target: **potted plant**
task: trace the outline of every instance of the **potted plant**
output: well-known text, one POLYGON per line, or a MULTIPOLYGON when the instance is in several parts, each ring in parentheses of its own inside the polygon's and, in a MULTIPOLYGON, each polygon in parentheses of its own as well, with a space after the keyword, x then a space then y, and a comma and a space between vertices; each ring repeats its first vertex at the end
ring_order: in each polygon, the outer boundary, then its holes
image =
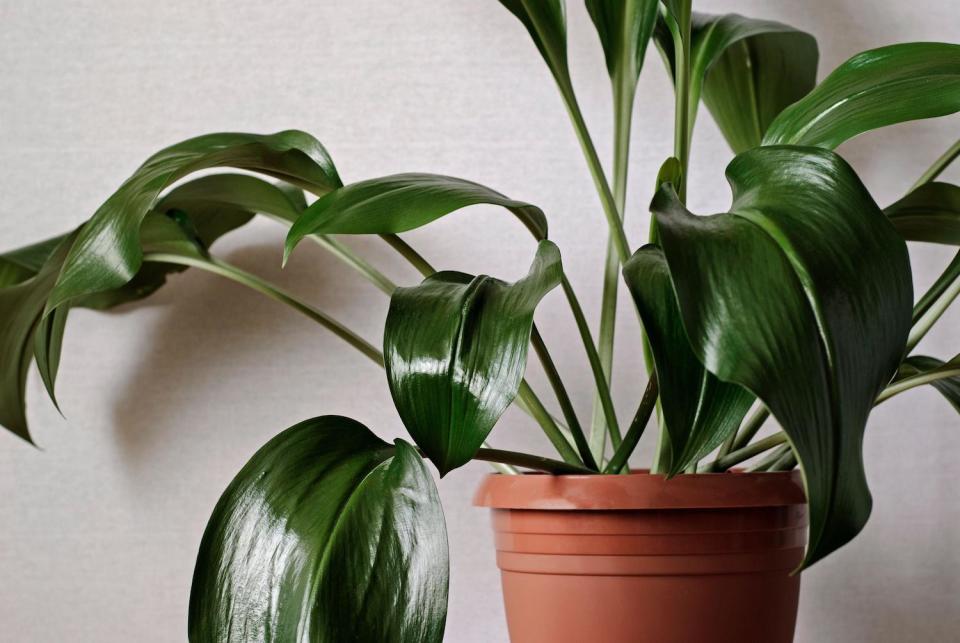
POLYGON ((344 185, 326 148, 305 132, 210 134, 172 145, 149 158, 84 224, 62 236, 0 255, 0 424, 29 442, 24 396, 27 373, 34 362, 52 400, 67 317, 73 307, 103 309, 148 297, 173 273, 196 267, 236 282, 299 311, 382 366, 409 439, 388 444, 355 420, 326 414, 288 428, 262 447, 234 479, 215 508, 201 542, 190 599, 189 634, 191 641, 440 641, 445 627, 448 565, 444 519, 428 460, 442 476, 474 459, 498 468, 479 488, 475 502, 492 508, 511 636, 516 641, 791 641, 801 571, 854 538, 871 513, 860 445, 872 407, 917 385, 932 384, 955 406, 960 405, 960 357, 943 362, 912 351, 960 292, 960 254, 915 302, 905 240, 960 245, 960 188, 935 180, 960 153, 960 142, 949 148, 898 202, 881 209, 834 147, 868 129, 960 111, 960 46, 933 42, 894 45, 858 54, 816 84, 817 44, 812 36, 777 22, 693 13, 690 0, 586 0, 612 80, 615 134, 612 180, 608 180, 578 105, 568 70, 564 0, 500 0, 528 32, 555 79, 597 189, 609 239, 598 334, 594 337, 539 208, 467 180, 428 174, 391 175, 344 185), (259 215, 289 226, 284 257, 309 238, 364 276, 391 298, 381 349, 315 307, 210 253, 213 242, 259 215), (475 204, 495 204, 518 219, 537 245, 529 273, 515 282, 436 269, 399 235, 475 204), (624 218, 631 125, 637 81, 649 42, 657 45, 675 85, 674 148, 657 177, 647 244, 630 243, 624 218), (737 156, 725 170, 734 195, 727 213, 697 216, 685 207, 692 131, 701 99, 737 156), (533 317, 539 301, 556 288, 567 300, 597 392, 590 423, 579 417, 533 317), (628 424, 616 415, 608 386, 614 352, 614 314, 621 278, 636 304, 650 380, 637 388, 637 411, 628 424), (558 452, 552 457, 495 449, 486 439, 510 403, 532 416, 558 452), (399 287, 335 237, 375 234, 425 276, 421 284, 399 287), (542 366, 561 413, 556 418, 524 377, 529 345, 542 366), (649 470, 629 470, 629 459, 650 422, 658 425, 656 457, 649 470), (782 429, 758 440, 759 429, 772 417, 782 429), (191 174, 213 168, 236 168, 239 173, 191 174))

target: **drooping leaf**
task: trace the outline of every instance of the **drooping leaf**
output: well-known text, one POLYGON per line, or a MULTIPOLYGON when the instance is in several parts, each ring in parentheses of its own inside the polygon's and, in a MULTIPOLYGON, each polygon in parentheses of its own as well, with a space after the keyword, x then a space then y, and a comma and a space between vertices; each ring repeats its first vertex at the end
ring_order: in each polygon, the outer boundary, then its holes
POLYGON ((726 171, 734 192, 731 212, 702 218, 689 213, 667 185, 657 193, 652 207, 659 220, 661 240, 688 336, 699 360, 722 380, 742 385, 760 398, 783 426, 803 467, 810 506, 810 541, 804 565, 811 564, 855 537, 866 521, 872 505, 862 462, 862 438, 866 420, 876 397, 893 376, 903 353, 911 323, 912 285, 906 246, 848 165, 832 152, 809 148, 760 147, 735 157, 726 171))
POLYGON ((666 465, 668 475, 676 475, 720 445, 731 432, 736 430, 753 401, 754 396, 737 384, 722 382, 706 370, 692 350, 684 329, 668 267, 661 250, 657 246, 647 245, 638 250, 624 266, 623 275, 636 303, 652 352, 659 385, 662 412, 670 443, 670 461, 666 465))
MULTIPOLYGON (((690 122, 694 123, 700 97, 709 110, 734 152, 739 153, 760 145, 764 133, 781 111, 807 94, 815 86, 819 52, 815 38, 807 33, 778 22, 747 18, 737 14, 713 15, 694 12, 691 25, 691 85, 690 122)), ((675 74, 674 42, 669 31, 662 25, 657 31, 657 40, 671 70, 675 74)))
POLYGON ((367 641, 438 643, 442 640, 446 614, 448 578, 448 549, 443 514, 433 480, 415 449, 400 439, 392 447, 356 421, 344 417, 325 416, 303 422, 279 434, 258 451, 231 482, 213 512, 201 542, 190 598, 189 637, 193 643, 265 643, 367 641))
POLYGON ((398 289, 392 297, 384 332, 384 354, 388 379, 394 403, 410 435, 443 475, 470 460, 516 395, 524 373, 535 308, 544 295, 561 282, 562 269, 559 252, 554 243, 541 240, 530 273, 512 285, 486 276, 473 277, 455 272, 439 272, 425 279, 419 286, 398 289))
POLYGON ((527 30, 558 84, 563 88, 571 87, 567 58, 566 21, 564 0, 500 0, 501 4, 517 17, 527 30))
POLYGON ((960 187, 939 181, 924 184, 884 210, 890 220, 903 237, 910 241, 920 241, 953 245, 960 245, 960 187))
POLYGON ((59 235, 59 236, 21 248, 10 251, 0 255, 0 289, 25 281, 38 273, 51 255, 68 235, 59 235))
POLYGON ((86 224, 71 248, 48 304, 49 311, 72 299, 122 287, 133 279, 140 267, 142 256, 139 241, 141 221, 153 207, 161 191, 178 179, 192 172, 212 167, 228 166, 262 173, 322 194, 342 184, 326 151, 316 139, 300 131, 286 131, 271 135, 229 133, 208 135, 188 140, 165 149, 148 159, 100 208, 86 224))
MULTIPOLYGON (((26 418, 25 405, 25 389, 28 370, 33 359, 36 333, 49 294, 53 287, 70 245, 77 232, 62 239, 41 265, 34 275, 5 288, 0 288, 0 377, 0 425, 32 444, 26 418)), ((50 364, 50 356, 44 355, 45 363, 50 364)))
POLYGON ((632 106, 637 82, 642 68, 647 47, 652 36, 657 20, 659 4, 658 0, 586 0, 586 7, 599 35, 604 52, 607 68, 617 94, 632 106))
MULTIPOLYGON (((55 385, 68 311, 73 306, 103 310, 145 298, 162 286, 168 275, 186 269, 181 264, 143 263, 131 281, 117 288, 77 298, 41 316, 66 256, 67 248, 51 260, 52 251, 69 236, 65 235, 0 255, 0 275, 6 275, 11 285, 28 282, 27 286, 11 292, 0 285, 0 325, 7 329, 0 340, 4 355, 22 355, 22 368, 13 368, 14 362, 6 362, 0 372, 0 423, 22 437, 28 436, 25 418, 24 382, 32 355, 49 395, 56 405, 55 385), (31 279, 44 265, 48 261, 43 278, 31 279)), ((141 252, 161 252, 203 258, 207 249, 221 236, 245 224, 259 211, 292 222, 301 211, 281 189, 254 177, 242 175, 211 175, 176 187, 156 204, 157 212, 148 213, 143 219, 138 240, 141 252)), ((67 243, 73 243, 76 231, 67 243)))
MULTIPOLYGON (((954 370, 960 368, 960 359, 956 357, 947 362, 929 356, 913 355, 906 359, 901 366, 899 376, 908 377, 949 369, 954 370)), ((956 411, 960 413, 960 375, 935 380, 930 383, 951 405, 956 411)))
POLYGON ((287 237, 285 253, 289 255, 299 242, 309 234, 381 234, 405 232, 420 227, 452 212, 471 205, 488 204, 501 206, 511 211, 539 241, 547 237, 547 222, 542 210, 530 204, 513 200, 487 187, 462 179, 430 174, 399 174, 351 184, 334 191, 313 203, 292 226, 287 237))
POLYGON ((764 145, 785 144, 815 146, 833 149, 845 141, 867 131, 907 121, 948 115, 960 111, 960 45, 940 43, 904 43, 863 52, 843 63, 804 98, 782 112, 770 126, 764 137, 764 145))

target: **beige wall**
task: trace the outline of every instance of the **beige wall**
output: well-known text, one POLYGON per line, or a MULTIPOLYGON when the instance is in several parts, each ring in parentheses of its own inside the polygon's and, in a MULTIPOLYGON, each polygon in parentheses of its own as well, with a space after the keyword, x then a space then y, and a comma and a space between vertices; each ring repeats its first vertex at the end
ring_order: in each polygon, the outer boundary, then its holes
MULTIPOLYGON (((78 225, 152 150, 207 131, 305 129, 325 141, 347 181, 401 171, 431 171, 467 177, 544 206, 568 268, 591 313, 596 311, 604 240, 598 203, 551 80, 519 25, 494 0, 303 2, 94 0, 30 2, 0 0, 0 248, 19 246, 78 225)), ((211 507, 238 468, 271 435, 303 418, 330 413, 350 414, 389 438, 401 431, 381 372, 300 317, 211 276, 187 273, 144 304, 106 315, 79 311, 71 319, 59 388, 65 422, 44 399, 38 377, 29 378, 30 415, 42 452, 0 434, 0 639, 7 641, 175 641, 184 639, 187 601, 195 551, 211 507)), ((928 390, 892 400, 871 417, 865 454, 876 503, 873 519, 857 541, 804 575, 798 642, 946 641, 960 632, 960 424, 954 411, 928 390)), ((952 0, 913 3, 861 0, 698 0, 698 9, 781 19, 819 35, 824 72, 860 50, 904 40, 960 40, 960 12, 952 0)), ((487 469, 478 463, 457 471, 442 482, 453 560, 448 640, 458 643, 506 641, 487 515, 470 506, 471 492, 487 469)), ((219 249, 225 258, 287 284, 378 342, 387 301, 378 292, 316 249, 302 249, 284 274, 279 269, 282 230, 262 221, 226 240, 219 249)), ((437 265, 512 278, 522 273, 533 249, 514 221, 493 209, 475 208, 408 236, 437 265)), ((957 137, 959 120, 955 117, 865 135, 841 149, 883 204, 899 196, 926 165, 957 137)), ((628 227, 633 242, 640 242, 656 168, 671 151, 671 89, 653 50, 639 91, 628 227)), ((599 50, 581 2, 570 0, 572 72, 604 159, 609 157, 609 90, 599 50)), ((729 201, 722 170, 731 156, 705 112, 695 138, 691 201, 696 212, 721 211, 729 201)), ((554 294, 537 314, 581 410, 589 409, 589 379, 564 305, 554 294)), ((626 415, 643 384, 636 321, 623 301, 616 389, 626 415)), ((549 450, 529 420, 511 411, 491 437, 498 446, 549 450)), ((918 284, 928 284, 951 255, 947 249, 917 248, 913 252, 918 284)), ((922 346, 942 358, 958 352, 957 311, 922 346)), ((373 240, 354 244, 405 284, 416 277, 373 240)))

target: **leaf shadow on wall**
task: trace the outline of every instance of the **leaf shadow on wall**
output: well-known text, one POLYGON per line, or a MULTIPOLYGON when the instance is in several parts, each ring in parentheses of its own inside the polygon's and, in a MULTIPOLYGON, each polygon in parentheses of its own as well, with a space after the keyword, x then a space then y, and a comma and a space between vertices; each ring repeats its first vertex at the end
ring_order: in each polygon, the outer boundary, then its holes
MULTIPOLYGON (((230 281, 192 269, 170 279, 163 289, 144 302, 161 312, 134 370, 125 375, 113 409, 113 426, 125 465, 135 477, 138 468, 167 450, 180 451, 213 441, 217 449, 240 449, 243 462, 265 441, 288 426, 309 417, 329 413, 350 414, 352 397, 342 393, 351 383, 366 382, 362 396, 374 406, 389 397, 381 369, 309 319, 280 304, 230 281)), ((281 286, 347 324, 378 347, 388 299, 320 249, 304 252, 280 272, 278 245, 239 248, 220 257, 281 286)), ((123 315, 133 317, 138 306, 125 307, 123 315)))

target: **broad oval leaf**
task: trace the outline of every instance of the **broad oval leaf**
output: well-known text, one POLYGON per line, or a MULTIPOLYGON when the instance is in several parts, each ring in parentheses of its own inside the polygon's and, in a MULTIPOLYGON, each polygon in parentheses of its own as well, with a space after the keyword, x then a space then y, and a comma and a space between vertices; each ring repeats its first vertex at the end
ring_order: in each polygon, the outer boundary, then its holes
POLYGON ((303 422, 281 433, 259 450, 235 477, 214 509, 201 543, 190 596, 189 639, 195 643, 232 642, 267 643, 365 641, 432 643, 441 641, 445 624, 448 582, 448 556, 445 524, 437 491, 426 466, 413 447, 401 440, 390 446, 359 423, 346 417, 324 416, 303 422))
MULTIPOLYGON (((819 53, 816 40, 812 35, 779 22, 749 18, 736 14, 716 15, 693 13, 691 27, 691 86, 690 123, 694 122, 700 96, 734 152, 739 153, 759 146, 768 127, 785 108, 807 94, 815 86, 819 53)), ((669 32, 663 25, 657 30, 658 43, 671 69, 675 73, 674 44, 669 32)))
POLYGON ((718 446, 731 432, 736 430, 754 400, 753 395, 739 385, 723 382, 706 370, 691 348, 684 329, 667 263, 660 248, 649 244, 641 248, 624 264, 623 275, 636 304, 650 345, 659 384, 660 402, 670 444, 667 474, 671 476, 683 472, 687 466, 700 460, 718 446))
POLYGON ((893 225, 904 238, 910 241, 919 241, 953 245, 960 245, 960 187, 939 181, 924 184, 884 210, 893 225))
POLYGON ((562 268, 558 249, 551 241, 541 241, 528 276, 511 284, 484 275, 476 277, 449 271, 436 273, 414 287, 397 289, 392 297, 384 332, 384 356, 389 386, 396 407, 410 435, 443 475, 470 460, 516 395, 524 373, 535 308, 544 295, 561 282, 562 268))
POLYGON ((322 194, 341 185, 336 169, 323 146, 308 134, 292 130, 270 135, 234 133, 213 134, 190 139, 162 150, 146 161, 98 210, 84 226, 69 252, 47 306, 49 311, 74 298, 119 288, 133 279, 140 267, 142 256, 139 241, 140 225, 162 191, 172 183, 187 174, 207 168, 226 166, 259 172, 322 194))
POLYGON ((832 152, 810 148, 761 147, 735 157, 726 171, 734 192, 731 212, 703 218, 690 214, 667 185, 657 193, 652 208, 658 217, 661 239, 688 336, 699 360, 722 380, 737 383, 756 394, 773 413, 787 433, 803 467, 810 506, 810 542, 804 564, 809 565, 849 541, 862 529, 872 507, 862 462, 863 429, 876 396, 890 380, 901 360, 911 323, 912 285, 906 246, 846 162, 832 152))
POLYGON ((512 212, 528 229, 537 240, 547 238, 547 223, 543 212, 536 206, 509 198, 489 188, 467 180, 432 174, 408 173, 367 180, 345 186, 319 199, 308 208, 290 229, 286 240, 285 257, 289 255, 301 240, 311 234, 384 234, 405 232, 425 225, 452 212, 472 205, 489 204, 501 206, 512 212))
POLYGON ((948 115, 960 111, 960 45, 922 42, 898 44, 860 53, 843 63, 804 98, 782 112, 770 126, 764 137, 764 145, 786 144, 816 146, 832 149, 849 139, 870 130, 907 121, 948 115))
POLYGON ((658 0, 586 0, 586 6, 597 31, 603 48, 608 71, 615 88, 621 86, 624 99, 629 96, 629 102, 632 106, 636 86, 643 64, 646 50, 657 22, 659 4, 658 0))

